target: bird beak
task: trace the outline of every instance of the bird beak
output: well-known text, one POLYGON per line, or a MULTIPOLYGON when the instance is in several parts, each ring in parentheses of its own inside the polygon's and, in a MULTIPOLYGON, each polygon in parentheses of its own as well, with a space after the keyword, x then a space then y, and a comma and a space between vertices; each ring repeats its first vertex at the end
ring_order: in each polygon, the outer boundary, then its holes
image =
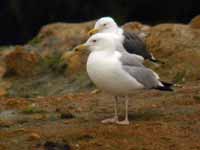
POLYGON ((95 29, 95 28, 91 30, 88 32, 89 37, 90 36, 91 36, 100 31, 98 30, 100 29, 95 29))
POLYGON ((82 44, 77 46, 74 48, 74 52, 75 51, 85 50, 89 48, 88 47, 86 44, 82 44))

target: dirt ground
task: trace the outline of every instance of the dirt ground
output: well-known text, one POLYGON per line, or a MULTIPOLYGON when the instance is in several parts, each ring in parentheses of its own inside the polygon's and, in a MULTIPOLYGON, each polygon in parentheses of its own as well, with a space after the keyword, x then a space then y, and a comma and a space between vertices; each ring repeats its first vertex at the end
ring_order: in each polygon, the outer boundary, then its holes
MULTIPOLYGON (((200 150, 200 81, 185 84, 181 87, 176 87, 174 92, 162 92, 153 90, 147 91, 139 91, 135 92, 134 96, 130 97, 129 110, 129 115, 131 123, 129 126, 122 126, 114 124, 101 124, 100 121, 113 115, 113 101, 112 97, 102 92, 95 94, 89 92, 65 94, 65 96, 57 97, 18 98, 20 99, 10 98, 0 98, 0 150, 200 150)), ((123 101, 120 102, 119 109, 121 114, 120 117, 122 120, 124 109, 123 101)))

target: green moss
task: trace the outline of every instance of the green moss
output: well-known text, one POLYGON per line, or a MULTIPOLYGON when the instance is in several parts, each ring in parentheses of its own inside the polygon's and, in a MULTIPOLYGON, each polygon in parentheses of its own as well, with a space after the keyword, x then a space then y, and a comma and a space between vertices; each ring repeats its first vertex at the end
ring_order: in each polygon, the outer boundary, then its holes
MULTIPOLYGON (((38 67, 37 74, 31 77, 27 78, 15 78, 12 83, 11 87, 8 90, 8 97, 20 97, 31 98, 41 96, 59 95, 63 95, 70 91, 70 92, 74 91, 78 91, 87 89, 87 90, 92 88, 94 87, 92 83, 89 79, 85 71, 75 75, 77 76, 72 80, 66 77, 65 73, 67 69, 67 65, 61 58, 61 54, 57 53, 56 53, 55 54, 48 57, 42 58, 37 66, 38 67)), ((30 111, 31 113, 31 110, 27 110, 28 112, 30 111)))
POLYGON ((81 89, 87 87, 90 89, 94 88, 95 86, 94 85, 89 78, 86 72, 83 72, 79 73, 77 76, 76 74, 76 79, 74 83, 72 84, 76 86, 74 87, 79 87, 79 89, 81 89))
POLYGON ((50 121, 54 121, 58 120, 58 116, 55 114, 50 114, 49 119, 50 121))
POLYGON ((200 102, 200 96, 198 95, 192 97, 198 102, 200 102))
POLYGON ((41 43, 42 39, 40 37, 36 36, 36 37, 29 41, 28 44, 32 45, 36 45, 40 43, 41 43))
POLYGON ((9 48, 9 46, 0 46, 0 51, 4 50, 9 48))
POLYGON ((36 107, 30 106, 29 107, 23 110, 22 113, 26 114, 30 114, 41 113, 45 113, 46 111, 42 109, 36 107))
POLYGON ((42 72, 51 72, 61 74, 63 74, 66 70, 68 66, 66 62, 65 62, 61 59, 61 55, 60 54, 56 54, 45 58, 40 61, 40 67, 42 70, 42 72))
POLYGON ((173 83, 183 83, 185 80, 186 71, 184 69, 184 71, 176 73, 175 77, 174 75, 173 83))

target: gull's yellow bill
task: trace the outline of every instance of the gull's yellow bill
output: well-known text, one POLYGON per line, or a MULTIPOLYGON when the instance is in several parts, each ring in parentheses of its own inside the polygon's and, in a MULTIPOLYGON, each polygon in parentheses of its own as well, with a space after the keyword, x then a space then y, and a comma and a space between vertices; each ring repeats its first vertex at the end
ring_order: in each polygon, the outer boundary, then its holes
POLYGON ((76 46, 74 49, 74 51, 87 50, 88 48, 88 46, 84 44, 83 44, 76 46))
POLYGON ((94 34, 99 32, 99 30, 94 28, 95 29, 90 30, 88 33, 89 36, 95 35, 94 34))

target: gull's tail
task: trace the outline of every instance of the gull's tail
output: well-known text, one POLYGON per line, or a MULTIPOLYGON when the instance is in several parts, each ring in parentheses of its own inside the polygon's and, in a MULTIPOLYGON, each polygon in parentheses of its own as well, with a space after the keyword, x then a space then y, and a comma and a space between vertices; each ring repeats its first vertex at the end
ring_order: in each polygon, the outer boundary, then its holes
POLYGON ((155 63, 163 64, 165 63, 155 58, 152 53, 149 54, 151 55, 149 59, 149 60, 155 63))
POLYGON ((172 87, 173 87, 174 84, 165 82, 163 81, 161 81, 161 82, 163 86, 159 86, 155 88, 155 89, 163 91, 173 91, 172 87))
POLYGON ((162 64, 164 64, 164 62, 159 60, 150 58, 149 60, 155 63, 162 64))

